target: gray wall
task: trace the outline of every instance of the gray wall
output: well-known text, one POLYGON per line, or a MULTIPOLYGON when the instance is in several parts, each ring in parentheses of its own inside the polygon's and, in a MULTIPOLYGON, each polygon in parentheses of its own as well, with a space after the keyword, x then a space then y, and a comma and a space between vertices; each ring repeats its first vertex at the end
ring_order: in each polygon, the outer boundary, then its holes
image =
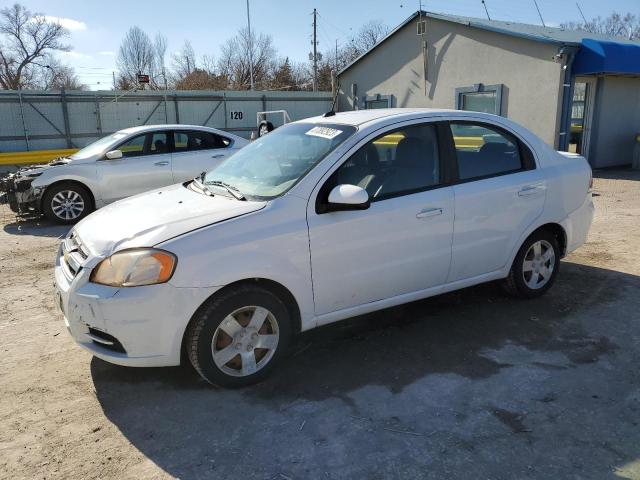
POLYGON ((631 164, 635 142, 635 136, 640 133, 640 78, 607 76, 598 78, 594 115, 594 125, 591 133, 589 159, 594 168, 626 164, 631 164))
MULTIPOLYGON (((256 112, 270 110, 286 110, 292 121, 325 113, 331 108, 332 98, 330 92, 210 91, 173 91, 119 92, 108 91, 90 92, 68 92, 63 96, 61 92, 13 91, 0 91, 0 152, 73 148, 80 148, 105 135, 124 128, 146 124, 176 123, 202 125, 218 128, 246 137, 256 128, 256 112)), ((282 123, 282 117, 274 115, 268 119, 277 125, 282 123)))
POLYGON ((557 135, 561 112, 559 99, 561 94, 563 72, 561 65, 551 60, 559 48, 555 45, 512 37, 454 23, 428 18, 427 23, 427 80, 425 88, 421 38, 416 33, 416 22, 412 21, 370 53, 340 75, 340 89, 339 105, 341 110, 354 109, 354 99, 351 93, 351 84, 357 83, 357 96, 361 99, 366 95, 393 95, 396 107, 426 107, 455 108, 455 89, 481 83, 486 85, 504 84, 502 114, 529 128, 551 145, 557 146, 557 135))

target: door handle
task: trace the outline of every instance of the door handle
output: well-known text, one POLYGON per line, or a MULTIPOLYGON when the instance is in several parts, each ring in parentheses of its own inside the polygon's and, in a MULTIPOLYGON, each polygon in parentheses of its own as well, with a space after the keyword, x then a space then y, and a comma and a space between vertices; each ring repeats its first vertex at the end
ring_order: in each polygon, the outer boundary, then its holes
POLYGON ((155 162, 154 165, 159 166, 164 166, 169 165, 169 162, 167 161, 157 161, 159 162, 155 162))
POLYGON ((212 155, 211 158, 221 158, 225 156, 224 154, 214 154, 216 155, 212 155))
POLYGON ((442 208, 426 208, 422 210, 416 215, 416 218, 426 218, 435 216, 440 215, 444 212, 442 208))
POLYGON ((540 193, 545 189, 544 185, 531 185, 523 187, 521 190, 518 191, 518 196, 523 197, 529 196, 536 195, 540 193))

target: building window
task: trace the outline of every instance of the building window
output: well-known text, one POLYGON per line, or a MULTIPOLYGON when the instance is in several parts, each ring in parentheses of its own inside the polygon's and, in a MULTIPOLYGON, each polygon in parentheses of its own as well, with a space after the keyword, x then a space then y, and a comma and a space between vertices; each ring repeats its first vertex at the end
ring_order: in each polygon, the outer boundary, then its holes
POLYGON ((456 108, 460 110, 475 111, 489 113, 498 115, 502 115, 502 96, 503 84, 491 85, 476 84, 470 87, 457 88, 455 91, 456 95, 456 108))
POLYGON ((364 109, 373 109, 388 108, 392 107, 392 95, 383 95, 378 94, 374 95, 367 95, 363 100, 363 104, 364 109))

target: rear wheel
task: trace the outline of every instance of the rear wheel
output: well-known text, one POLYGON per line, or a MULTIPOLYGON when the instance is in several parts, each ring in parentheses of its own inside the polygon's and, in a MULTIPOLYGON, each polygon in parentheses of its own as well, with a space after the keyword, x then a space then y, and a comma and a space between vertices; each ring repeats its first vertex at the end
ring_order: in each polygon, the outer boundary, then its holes
POLYGON ((186 347, 188 356, 193 366, 204 379, 213 384, 226 387, 239 387, 256 383, 267 376, 287 350, 291 340, 291 319, 285 304, 273 293, 263 288, 251 286, 242 286, 209 300, 195 315, 186 332, 186 347))
POLYGON ((51 187, 45 192, 43 199, 43 211, 47 218, 55 222, 65 224, 71 224, 76 222, 90 213, 93 209, 91 197, 87 189, 80 185, 73 183, 62 183, 51 187))
POLYGON ((507 292, 515 296, 526 298, 534 298, 543 295, 552 285, 558 273, 560 262, 560 250, 557 240, 553 234, 545 230, 541 230, 532 234, 522 245, 514 261, 508 277, 505 281, 504 285, 507 292))

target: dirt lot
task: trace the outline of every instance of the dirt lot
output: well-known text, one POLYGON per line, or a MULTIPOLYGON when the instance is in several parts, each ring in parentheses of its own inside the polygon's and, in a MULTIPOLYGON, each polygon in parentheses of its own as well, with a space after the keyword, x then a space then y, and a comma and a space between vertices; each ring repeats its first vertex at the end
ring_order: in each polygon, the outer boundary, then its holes
POLYGON ((0 478, 229 478, 286 479, 391 478, 574 479, 640 478, 640 172, 608 171, 595 180, 597 214, 588 244, 564 260, 556 285, 542 300, 518 301, 505 297, 496 285, 485 285, 344 322, 301 337, 288 364, 264 384, 238 391, 210 389, 188 366, 163 369, 128 369, 101 362, 74 345, 53 302, 52 267, 58 239, 67 229, 34 222, 15 224, 7 209, 0 210, 0 369, 0 478))

